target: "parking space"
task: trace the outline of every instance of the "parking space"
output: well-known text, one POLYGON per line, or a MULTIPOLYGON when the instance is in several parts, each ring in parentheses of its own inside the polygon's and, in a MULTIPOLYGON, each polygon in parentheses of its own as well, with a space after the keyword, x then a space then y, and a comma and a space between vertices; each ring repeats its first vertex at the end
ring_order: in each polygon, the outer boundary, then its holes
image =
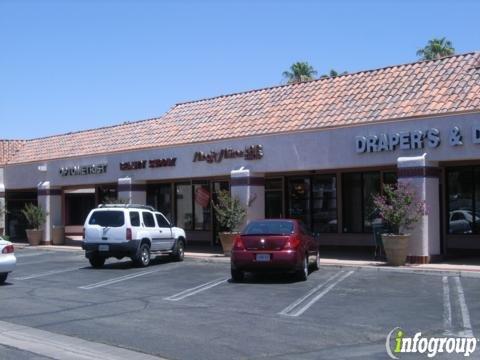
POLYGON ((18 266, 5 286, 0 287, 0 320, 121 347, 168 358, 184 359, 287 358, 315 359, 320 358, 385 358, 385 340, 389 331, 398 326, 411 334, 419 331, 432 336, 475 334, 480 327, 480 306, 476 301, 480 295, 480 279, 376 270, 326 267, 312 273, 305 283, 284 275, 248 276, 244 283, 231 283, 228 263, 187 259, 180 263, 158 257, 149 268, 134 268, 130 261, 110 260, 103 269, 92 269, 81 252, 44 251, 41 255, 21 249, 18 253, 18 266))

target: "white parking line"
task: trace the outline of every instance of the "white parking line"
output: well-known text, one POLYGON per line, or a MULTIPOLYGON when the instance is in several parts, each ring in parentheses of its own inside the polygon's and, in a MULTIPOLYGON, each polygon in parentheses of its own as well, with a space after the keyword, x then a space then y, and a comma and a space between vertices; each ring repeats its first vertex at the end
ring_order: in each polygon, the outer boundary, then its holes
POLYGON ((115 278, 103 281, 96 283, 83 286, 80 286, 79 289, 88 290, 92 289, 106 286, 117 283, 135 278, 146 275, 161 271, 163 269, 156 269, 154 270, 144 271, 115 278))
POLYGON ((71 268, 55 270, 48 271, 27 276, 19 277, 15 277, 14 280, 21 280, 19 281, 25 280, 34 279, 48 276, 58 274, 79 270, 82 268, 74 267, 76 268, 71 268))
POLYGON ((100 360, 121 360, 125 359, 134 360, 162 360, 163 358, 118 347, 90 341, 71 336, 62 335, 31 327, 0 321, 0 344, 30 352, 50 359, 77 360, 87 360, 91 359, 100 360))
POLYGON ((293 303, 279 313, 281 315, 295 317, 297 317, 301 315, 307 310, 315 303, 342 281, 354 273, 354 271, 344 272, 346 271, 340 271, 328 279, 323 283, 317 286, 304 296, 293 303))
POLYGON ((448 277, 444 275, 442 279, 443 283, 443 292, 444 308, 443 317, 444 323, 445 335, 450 335, 452 331, 452 312, 451 307, 450 292, 449 288, 448 277))
POLYGON ((459 277, 455 277, 454 279, 455 281, 458 294, 458 298, 462 316, 464 330, 458 334, 460 335, 458 336, 469 337, 473 337, 473 333, 471 324, 469 311, 467 306, 466 303, 463 288, 459 277))
POLYGON ((221 279, 213 280, 213 281, 203 284, 193 288, 188 289, 176 294, 166 298, 164 298, 164 300, 173 301, 178 301, 209 289, 224 283, 229 279, 221 279))

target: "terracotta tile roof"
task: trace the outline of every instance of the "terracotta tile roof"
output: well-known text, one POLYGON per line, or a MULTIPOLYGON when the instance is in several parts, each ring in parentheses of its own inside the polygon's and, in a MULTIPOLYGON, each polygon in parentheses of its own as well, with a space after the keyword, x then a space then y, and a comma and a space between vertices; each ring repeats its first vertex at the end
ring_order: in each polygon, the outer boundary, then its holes
POLYGON ((278 86, 178 104, 160 118, 44 138, 29 140, 10 162, 18 163, 146 148, 159 147, 248 136, 363 124, 372 122, 464 112, 480 112, 480 52, 452 56, 437 60, 417 62, 295 84, 278 86))
POLYGON ((25 143, 25 141, 21 140, 0 140, 0 166, 2 166, 6 164, 16 153, 25 143))

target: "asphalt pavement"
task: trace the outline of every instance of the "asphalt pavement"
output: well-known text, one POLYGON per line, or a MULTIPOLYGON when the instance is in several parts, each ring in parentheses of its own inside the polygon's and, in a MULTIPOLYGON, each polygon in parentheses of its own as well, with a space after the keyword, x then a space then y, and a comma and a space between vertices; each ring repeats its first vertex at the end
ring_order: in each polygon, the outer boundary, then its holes
MULTIPOLYGON (((402 327, 410 336, 420 331, 428 336, 480 336, 480 278, 460 277, 455 274, 400 272, 387 269, 355 268, 327 266, 312 272, 306 282, 298 282, 292 277, 281 275, 249 276, 244 283, 231 283, 228 262, 187 258, 184 262, 170 262, 166 257, 158 258, 147 268, 134 268, 129 260, 110 259, 103 269, 92 269, 81 252, 32 249, 26 248, 17 251, 17 267, 0 290, 0 350, 2 359, 82 358, 79 355, 108 354, 104 358, 131 358, 146 359, 154 356, 171 359, 387 359, 385 343, 388 333, 396 327, 402 327), (27 341, 32 337, 43 346, 27 341)), ((427 358, 426 355, 416 357, 403 355, 399 358, 427 358)), ((469 358, 479 358, 480 349, 469 358)))

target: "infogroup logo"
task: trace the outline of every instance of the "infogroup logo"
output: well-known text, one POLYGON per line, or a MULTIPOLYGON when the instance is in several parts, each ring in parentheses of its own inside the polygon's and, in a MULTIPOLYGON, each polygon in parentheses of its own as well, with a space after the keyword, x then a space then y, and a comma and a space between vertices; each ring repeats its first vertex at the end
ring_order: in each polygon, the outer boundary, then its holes
POLYGON ((461 355, 468 357, 475 352, 477 344, 480 340, 472 337, 422 337, 422 333, 418 332, 412 337, 407 337, 405 331, 398 327, 395 327, 388 335, 386 341, 386 351, 390 358, 395 359, 400 359, 399 355, 403 353, 415 353, 427 356, 428 358, 432 358, 439 354, 445 353, 461 355))

